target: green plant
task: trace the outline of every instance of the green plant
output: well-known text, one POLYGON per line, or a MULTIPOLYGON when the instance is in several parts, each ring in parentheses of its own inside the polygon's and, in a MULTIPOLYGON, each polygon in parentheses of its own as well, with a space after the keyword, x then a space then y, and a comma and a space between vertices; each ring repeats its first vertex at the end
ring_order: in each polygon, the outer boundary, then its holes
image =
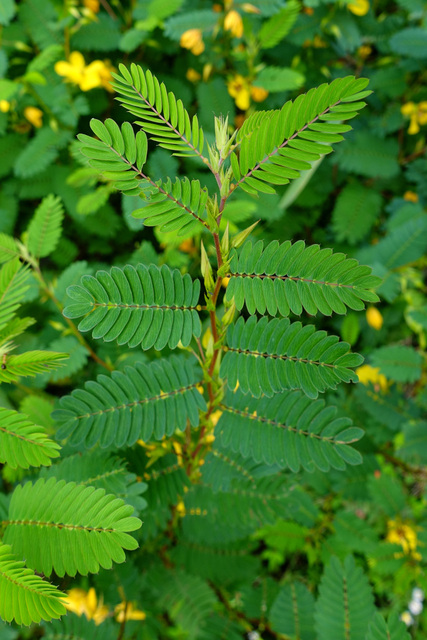
MULTIPOLYGON (((250 194, 275 193, 274 186, 288 183, 331 149, 351 127, 343 123, 365 106, 367 80, 347 76, 309 91, 277 110, 253 113, 239 130, 230 135, 227 119, 215 118, 215 140, 208 143, 205 157, 204 133, 197 120, 152 74, 133 64, 129 70, 121 66, 114 85, 124 107, 136 118, 137 134, 129 122, 91 120, 91 127, 97 138, 79 135, 79 150, 114 189, 141 198, 141 207, 132 213, 147 225, 182 234, 197 227, 204 234, 199 262, 204 283, 204 304, 200 304, 200 280, 165 266, 128 265, 81 276, 80 284, 68 287, 69 302, 63 312, 83 351, 112 372, 62 397, 52 416, 59 427, 56 437, 61 443, 97 452, 84 454, 66 467, 67 458, 41 474, 42 478, 15 488, 3 523, 1 575, 6 595, 0 604, 2 618, 26 624, 56 618, 64 612, 59 593, 32 571, 59 576, 94 573, 124 560, 123 549, 136 549, 137 541, 126 533, 140 528, 129 491, 123 500, 115 497, 121 485, 107 483, 110 468, 123 475, 126 468, 111 457, 114 452, 128 446, 127 460, 140 459, 144 448, 151 461, 145 472, 152 521, 140 535, 180 528, 180 516, 187 513, 177 545, 169 551, 178 563, 193 548, 205 554, 204 544, 232 558, 235 542, 253 531, 254 523, 273 524, 278 516, 295 517, 304 502, 288 472, 343 470, 362 461, 359 451, 352 447, 364 432, 317 396, 343 382, 357 382, 354 370, 364 360, 339 338, 293 318, 302 314, 341 315, 378 300, 373 290, 381 281, 353 258, 302 242, 251 242, 252 225, 234 236, 220 223, 229 198, 238 187, 250 194), (218 188, 214 195, 196 179, 152 180, 145 171, 148 146, 147 137, 178 156, 193 156, 212 171, 218 188), (168 355, 149 363, 142 360, 117 372, 99 358, 80 333, 90 331, 93 339, 144 350, 153 349, 168 355), (203 314, 210 318, 202 340, 203 314), (221 302, 221 284, 229 282, 221 302), (95 477, 88 460, 101 472, 95 477)), ((1 235, 2 367, 1 378, 7 382, 57 366, 64 354, 36 351, 12 356, 13 340, 31 322, 15 315, 25 296, 29 271, 18 259, 28 262, 36 279, 59 309, 62 305, 45 282, 39 260, 53 252, 60 235, 62 212, 61 202, 49 195, 37 210, 23 243, 1 235)), ((15 411, 3 409, 2 458, 12 467, 49 466, 59 449, 42 428, 15 411)), ((375 608, 365 606, 363 618, 356 614, 358 582, 371 598, 366 579, 351 559, 330 566, 329 573, 339 575, 345 587, 340 596, 335 592, 333 606, 341 623, 355 625, 354 638, 365 637, 375 608)), ((301 638, 311 638, 316 620, 320 637, 330 637, 327 607, 330 576, 326 573, 314 619, 311 611, 300 637, 295 618, 277 622, 282 613, 272 614, 272 623, 301 638)), ((180 572, 175 574, 176 589, 186 589, 189 599, 206 590, 203 607, 212 608, 216 599, 207 586, 180 572)), ((167 599, 169 571, 156 567, 150 588, 167 599)), ((297 583, 295 599, 312 609, 309 592, 297 583)), ((201 637, 197 618, 185 623, 191 637, 201 637)), ((175 621, 179 626, 189 610, 176 608, 175 621)), ((147 487, 139 481, 139 494, 147 487)), ((386 628, 382 617, 377 629, 386 628)))

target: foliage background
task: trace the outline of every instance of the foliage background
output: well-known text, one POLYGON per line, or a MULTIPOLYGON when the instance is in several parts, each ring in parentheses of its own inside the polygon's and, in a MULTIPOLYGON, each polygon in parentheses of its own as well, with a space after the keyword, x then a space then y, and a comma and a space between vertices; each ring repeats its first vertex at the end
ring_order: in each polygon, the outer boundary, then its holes
MULTIPOLYGON (((147 614, 144 622, 129 614, 124 638, 239 637, 254 629, 267 638, 284 632, 283 613, 291 579, 301 586, 308 611, 325 572, 332 571, 331 554, 343 561, 351 553, 366 577, 364 608, 373 600, 383 613, 405 614, 410 637, 422 639, 427 631, 427 614, 407 614, 414 587, 427 591, 427 522, 425 514, 427 445, 426 334, 427 163, 425 158, 427 123, 427 11, 422 0, 340 2, 263 0, 225 6, 205 1, 162 0, 118 2, 31 0, 3 0, 0 9, 1 38, 0 65, 0 232, 20 237, 44 196, 59 195, 65 211, 64 231, 55 250, 42 265, 46 285, 64 305, 66 286, 77 282, 82 274, 125 263, 166 264, 197 275, 200 235, 184 238, 151 230, 130 215, 140 204, 134 197, 120 196, 88 166, 76 147, 76 133, 90 133, 88 119, 112 117, 120 123, 126 116, 107 87, 110 69, 134 61, 149 69, 190 108, 196 109, 208 139, 213 140, 213 114, 225 113, 237 127, 253 109, 273 109, 319 83, 350 74, 370 77, 373 94, 345 143, 296 184, 256 199, 242 193, 236 196, 224 217, 236 231, 260 219, 255 235, 266 240, 300 239, 331 247, 374 267, 374 272, 382 277, 380 310, 315 321, 318 327, 332 330, 365 356, 368 366, 359 371, 362 384, 327 396, 367 432, 359 447, 365 462, 344 472, 298 474, 298 508, 289 504, 283 517, 250 529, 213 559, 197 545, 189 552, 168 528, 169 518, 178 527, 200 515, 186 512, 182 502, 184 479, 178 479, 175 491, 166 486, 163 501, 155 502, 150 465, 179 465, 179 444, 159 444, 154 452, 137 447, 127 455, 128 473, 121 490, 135 489, 130 500, 145 521, 139 541, 143 554, 121 566, 93 577, 62 580, 61 589, 81 588, 93 596, 84 600, 91 623, 70 613, 66 622, 95 638, 95 622, 102 622, 99 632, 116 637, 120 631, 120 601, 131 600, 135 610, 147 614), (262 25, 277 16, 272 47, 262 25), (226 30, 223 18, 236 10, 244 22, 230 21, 226 30), (172 534, 179 543, 162 555, 161 551, 172 534), (196 27, 203 30, 186 40, 181 35, 196 27), (149 490, 141 497, 143 479, 149 490), (168 590, 172 574, 175 588, 168 590)), ((55 399, 103 371, 73 334, 39 282, 33 279, 26 295, 25 314, 38 319, 22 341, 22 349, 47 347, 72 354, 63 369, 0 388, 0 406, 24 410, 54 429, 50 415, 55 399)), ((149 156, 150 174, 157 178, 189 175, 209 186, 212 178, 195 159, 176 158, 158 147, 149 156)), ((117 368, 158 358, 157 352, 126 351, 112 344, 96 345, 97 357, 117 368)), ((32 476, 4 465, 1 485, 4 503, 16 483, 32 476)), ((37 637, 41 629, 23 631, 5 625, 1 638, 37 637)), ((54 624, 43 627, 47 638, 54 624)))

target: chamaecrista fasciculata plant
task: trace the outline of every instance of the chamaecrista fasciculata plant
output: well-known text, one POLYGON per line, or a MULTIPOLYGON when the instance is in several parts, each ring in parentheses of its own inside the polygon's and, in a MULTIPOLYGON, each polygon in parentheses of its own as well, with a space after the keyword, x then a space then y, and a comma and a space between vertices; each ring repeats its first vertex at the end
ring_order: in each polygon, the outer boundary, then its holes
MULTIPOLYGON (((139 541, 172 526, 181 541, 225 544, 284 514, 291 519, 301 498, 289 472, 339 469, 360 463, 360 453, 352 446, 364 433, 320 397, 342 382, 357 382, 353 369, 362 363, 362 356, 350 352, 348 344, 309 323, 307 316, 342 314, 379 300, 372 290, 379 282, 368 267, 319 245, 306 246, 304 242, 252 241, 253 226, 233 236, 221 221, 227 202, 239 188, 252 195, 275 193, 274 186, 287 184, 339 142, 351 127, 344 123, 365 106, 367 80, 345 77, 311 90, 277 110, 255 112, 231 136, 227 119, 215 118, 215 142, 207 146, 196 114, 191 118, 181 102, 149 72, 133 64, 129 70, 122 65, 114 83, 118 98, 136 122, 90 121, 94 137, 79 135, 80 151, 118 192, 141 197, 141 207, 132 214, 146 225, 185 236, 202 235, 200 259, 204 290, 201 300, 199 280, 167 266, 126 265, 83 276, 80 284, 71 286, 64 316, 81 332, 91 332, 93 339, 119 343, 125 350, 137 348, 167 353, 160 359, 155 357, 101 376, 62 398, 53 416, 57 424, 56 441, 90 452, 92 464, 106 468, 117 449, 129 457, 145 455, 137 440, 148 447, 163 439, 168 452, 144 469, 152 511, 145 516, 139 541), (148 138, 178 156, 196 156, 212 171, 218 191, 213 195, 195 179, 181 178, 153 181, 146 172, 148 138), (229 278, 225 296, 220 295, 224 279, 229 278), (211 327, 202 336, 202 321, 211 327)), ((38 478, 16 488, 2 526, 3 540, 0 545, 0 616, 21 623, 57 618, 64 613, 60 592, 37 574, 85 575, 124 561, 123 549, 136 549, 137 541, 128 533, 141 527, 132 507, 105 491, 78 482, 76 461, 65 474, 64 459, 38 478)), ((40 279, 39 259, 50 252, 42 248, 60 228, 62 218, 53 199, 34 220, 28 245, 18 243, 10 252, 8 279, 23 273, 14 251, 27 261, 40 279), (41 215, 50 206, 51 215, 41 215)), ((34 427, 16 412, 1 410, 18 467, 48 465, 59 449, 38 427, 37 438, 44 443, 46 456, 24 459, 17 435, 34 427)), ((18 305, 12 299, 5 322, 10 322, 18 305)), ((4 375, 13 376, 13 355, 4 375)))

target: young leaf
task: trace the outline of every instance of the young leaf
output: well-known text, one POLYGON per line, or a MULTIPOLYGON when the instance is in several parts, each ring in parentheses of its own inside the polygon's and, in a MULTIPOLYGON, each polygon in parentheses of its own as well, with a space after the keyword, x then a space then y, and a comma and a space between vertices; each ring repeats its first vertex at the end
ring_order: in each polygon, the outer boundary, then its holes
POLYGON ((31 569, 25 568, 25 564, 12 551, 11 546, 0 542, 0 591, 3 595, 0 599, 0 617, 6 622, 14 621, 20 625, 29 625, 34 622, 38 623, 42 620, 50 620, 65 614, 66 610, 60 599, 66 596, 55 587, 36 574, 31 569))
POLYGON ((133 508, 114 496, 106 494, 104 490, 50 478, 46 481, 40 478, 34 485, 28 481, 24 486, 18 485, 14 492, 10 503, 8 520, 3 523, 6 529, 4 539, 12 545, 15 553, 26 558, 27 565, 37 571, 50 575, 53 570, 61 577, 67 574, 73 576, 78 572, 83 575, 98 572, 100 566, 106 569, 111 568, 113 561, 117 563, 125 562, 125 555, 123 549, 134 550, 138 546, 136 540, 127 533, 139 529, 142 523, 138 518, 132 517, 133 508))
POLYGON ((33 423, 28 417, 15 411, 0 407, 0 463, 6 463, 12 468, 21 468, 28 469, 30 466, 51 465, 51 459, 59 456, 60 446, 48 438, 42 426, 33 423))
POLYGON ((63 217, 64 213, 62 204, 60 198, 52 195, 47 195, 42 201, 35 213, 28 227, 28 247, 31 254, 37 258, 45 257, 51 254, 56 247, 60 237, 63 217))

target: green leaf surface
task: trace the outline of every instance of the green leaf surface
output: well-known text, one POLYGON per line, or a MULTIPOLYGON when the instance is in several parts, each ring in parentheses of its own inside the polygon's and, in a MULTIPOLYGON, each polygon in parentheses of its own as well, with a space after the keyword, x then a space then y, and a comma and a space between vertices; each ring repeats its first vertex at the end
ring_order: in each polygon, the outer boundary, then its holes
POLYGON ((98 573, 100 566, 110 570, 113 562, 120 563, 126 561, 123 549, 132 550, 137 548, 137 541, 127 533, 139 529, 142 523, 139 519, 132 516, 133 508, 103 490, 51 478, 49 480, 39 479, 34 485, 30 482, 18 486, 13 493, 9 509, 9 517, 5 524, 5 542, 13 546, 15 553, 26 558, 27 565, 37 571, 50 575, 53 569, 58 576, 93 573, 98 573))

